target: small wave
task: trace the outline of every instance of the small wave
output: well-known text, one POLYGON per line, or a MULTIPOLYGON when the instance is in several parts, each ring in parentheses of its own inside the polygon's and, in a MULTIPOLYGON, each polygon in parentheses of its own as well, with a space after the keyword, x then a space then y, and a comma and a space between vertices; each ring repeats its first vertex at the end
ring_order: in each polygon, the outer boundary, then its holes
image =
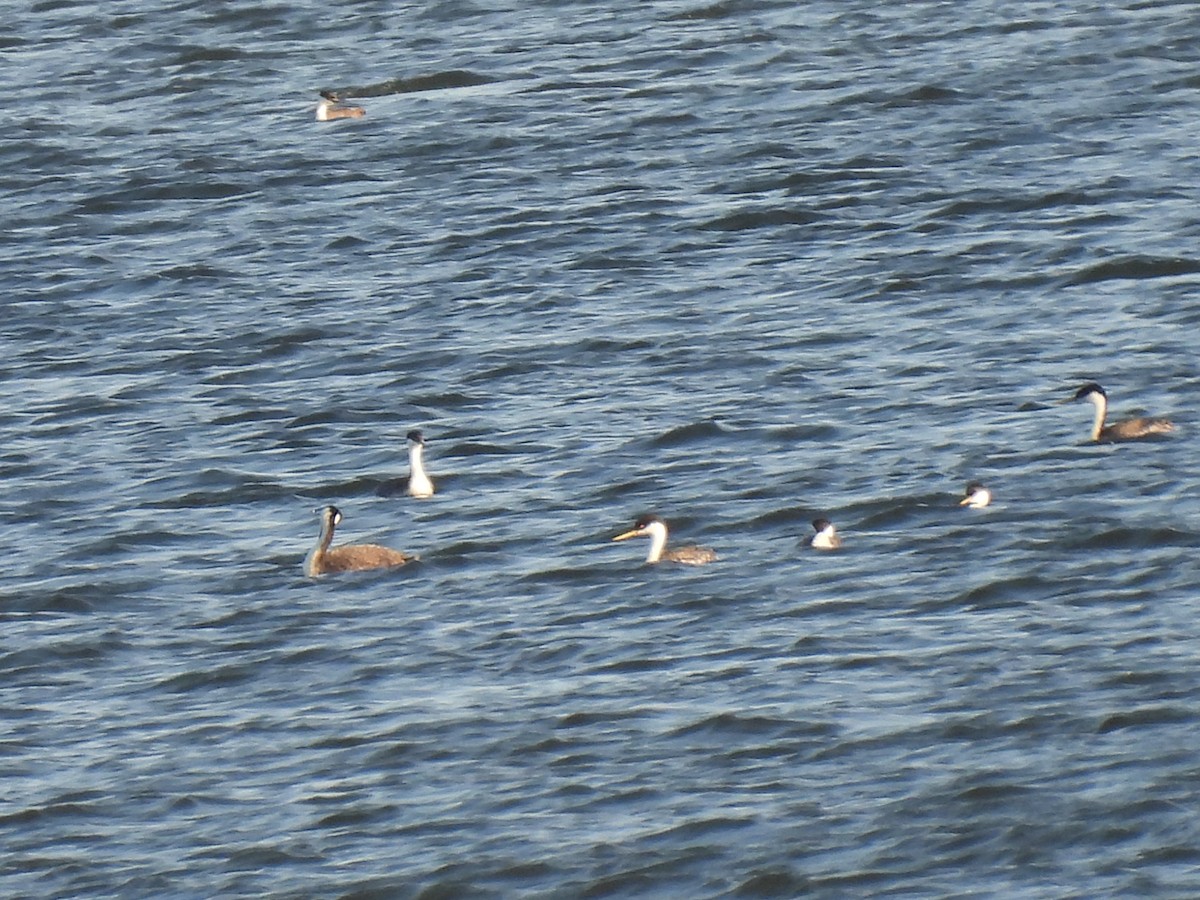
POLYGON ((1197 534, 1168 527, 1142 528, 1125 526, 1111 529, 1073 541, 1064 541, 1064 547, 1079 549, 1098 549, 1103 550, 1126 549, 1141 549, 1164 546, 1194 547, 1199 543, 1197 534))
POLYGON ((366 98, 408 93, 477 86, 494 83, 497 79, 467 70, 450 70, 443 72, 408 78, 397 78, 366 85, 350 85, 324 89, 346 98, 366 98))
POLYGON ((1069 277, 1066 283, 1072 285, 1083 285, 1112 280, 1142 280, 1175 277, 1200 273, 1200 260, 1170 257, 1154 257, 1135 255, 1102 262, 1084 269, 1069 277))
POLYGON ((1167 705, 1142 708, 1134 711, 1115 714, 1104 719, 1098 727, 1098 733, 1104 734, 1114 731, 1147 726, 1194 723, 1196 719, 1195 711, 1184 707, 1167 705))
MULTIPOLYGON (((1061 589, 1061 584, 1043 578, 1021 576, 1023 577, 1001 579, 977 586, 959 594, 949 601, 941 604, 948 608, 962 607, 973 610, 993 610, 1024 606, 1046 598, 1055 596, 1061 589)), ((923 609, 928 610, 935 604, 925 604, 923 609)))
POLYGON ((933 84, 924 84, 912 89, 896 98, 892 105, 905 105, 959 101, 964 99, 962 92, 942 86, 933 84))
POLYGON ((680 447, 702 442, 706 439, 725 435, 726 430, 713 420, 709 419, 701 422, 697 422, 673 428, 653 438, 651 442, 654 447, 680 447))
POLYGON ((182 673, 163 679, 155 685, 155 689, 173 693, 188 693, 198 690, 233 686, 251 680, 257 667, 252 665, 222 665, 209 670, 194 670, 182 673))
POLYGON ((721 0, 723 1, 680 12, 667 17, 666 21, 699 21, 723 19, 737 14, 742 9, 742 4, 736 0, 721 0))
POLYGON ((712 219, 697 226, 701 231, 725 231, 736 232, 785 226, 810 225, 826 219, 824 215, 804 209, 780 207, 769 207, 757 209, 740 210, 712 219))

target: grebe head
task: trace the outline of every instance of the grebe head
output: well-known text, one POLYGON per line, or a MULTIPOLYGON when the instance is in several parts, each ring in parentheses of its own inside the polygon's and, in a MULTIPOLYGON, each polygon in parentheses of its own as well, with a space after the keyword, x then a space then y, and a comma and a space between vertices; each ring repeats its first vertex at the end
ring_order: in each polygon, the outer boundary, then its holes
POLYGON ((324 89, 319 92, 319 95, 326 100, 330 102, 338 102, 340 99, 339 95, 333 91, 328 89, 324 89))
POLYGON ((612 541, 622 541, 636 537, 649 537, 650 545, 646 559, 649 564, 657 563, 664 558, 668 558, 674 561, 687 562, 692 561, 686 558, 681 558, 678 553, 668 554, 666 548, 668 536, 668 530, 664 521, 656 515, 648 514, 639 517, 635 522, 633 528, 614 537, 612 541))
POLYGON ((820 533, 832 527, 832 523, 827 519, 823 518, 820 518, 813 520, 812 525, 816 532, 820 533))
POLYGON ((664 521, 658 516, 654 514, 643 514, 635 522, 633 528, 612 539, 618 541, 651 533, 657 530, 665 530, 666 526, 664 521))
POLYGON ((640 536, 649 536, 655 539, 660 539, 665 543, 667 528, 666 524, 659 516, 652 514, 644 514, 637 519, 632 528, 614 537, 612 541, 621 541, 640 536))
POLYGON ((419 445, 425 445, 425 440, 421 431, 415 429, 409 431, 406 436, 407 440, 419 445))
POLYGON ((1084 399, 1093 399, 1093 395, 1097 395, 1102 398, 1107 398, 1105 390, 1097 383, 1093 382, 1089 382, 1080 387, 1071 399, 1076 401, 1084 399))

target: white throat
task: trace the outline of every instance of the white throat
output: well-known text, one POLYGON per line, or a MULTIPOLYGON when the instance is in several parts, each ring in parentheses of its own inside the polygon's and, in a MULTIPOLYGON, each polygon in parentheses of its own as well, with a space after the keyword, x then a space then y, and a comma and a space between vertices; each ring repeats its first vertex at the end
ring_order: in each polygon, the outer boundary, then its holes
POLYGON ((647 563, 656 563, 660 561, 664 553, 667 544, 668 532, 666 525, 658 520, 648 524, 645 528, 645 532, 651 539, 650 546, 646 560, 647 563))
POLYGON ((991 498, 990 491, 984 488, 979 488, 972 492, 968 500, 968 506, 975 508, 983 508, 989 505, 991 498))
POLYGON ((834 549, 837 545, 837 537, 835 527, 831 524, 825 527, 814 535, 812 542, 813 547, 820 549, 834 549))
POLYGON ((316 113, 316 119, 319 121, 328 121, 328 113, 331 106, 330 101, 329 101, 323 97, 318 103, 316 113))
POLYGON ((426 472, 423 465, 423 456, 424 444, 414 443, 409 447, 410 475, 407 493, 414 497, 423 498, 432 496, 434 492, 433 484, 426 472))
POLYGON ((1099 440, 1105 422, 1107 409, 1107 401, 1105 396, 1094 391, 1086 396, 1092 402, 1095 407, 1095 414, 1091 437, 1093 441, 1099 440))

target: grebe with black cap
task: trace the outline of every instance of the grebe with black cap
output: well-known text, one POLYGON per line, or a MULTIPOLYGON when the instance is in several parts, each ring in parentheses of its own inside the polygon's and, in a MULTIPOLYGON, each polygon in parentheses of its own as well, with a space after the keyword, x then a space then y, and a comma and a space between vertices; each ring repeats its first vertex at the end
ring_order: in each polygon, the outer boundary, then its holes
POLYGON ((702 565, 713 561, 718 557, 713 549, 694 546, 667 549, 668 529, 665 522, 658 515, 649 514, 640 517, 634 524, 633 528, 613 538, 612 541, 623 541, 631 538, 645 536, 649 537, 651 542, 646 561, 650 564, 667 561, 690 565, 702 565))
POLYGON ((318 541, 305 560, 305 574, 311 577, 332 573, 402 566, 419 558, 414 554, 406 554, 393 549, 374 544, 344 545, 330 548, 336 526, 342 521, 342 513, 335 506, 325 506, 320 510, 321 528, 318 541))
POLYGON ((966 487, 965 494, 963 498, 959 501, 959 505, 974 508, 983 508, 988 506, 993 498, 990 490, 982 484, 978 482, 971 482, 966 487))
POLYGON ((361 107, 342 104, 338 95, 331 90, 322 90, 320 93, 321 99, 318 103, 316 110, 316 121, 327 121, 346 118, 356 118, 365 116, 365 110, 361 107))
POLYGON ((1158 417, 1139 417, 1116 421, 1110 425, 1105 424, 1108 402, 1106 391, 1096 382, 1089 382, 1078 389, 1074 396, 1063 401, 1063 403, 1081 400, 1088 400, 1095 406, 1095 414, 1090 439, 1094 442, 1110 442, 1134 440, 1172 431, 1174 427, 1169 419, 1158 417))

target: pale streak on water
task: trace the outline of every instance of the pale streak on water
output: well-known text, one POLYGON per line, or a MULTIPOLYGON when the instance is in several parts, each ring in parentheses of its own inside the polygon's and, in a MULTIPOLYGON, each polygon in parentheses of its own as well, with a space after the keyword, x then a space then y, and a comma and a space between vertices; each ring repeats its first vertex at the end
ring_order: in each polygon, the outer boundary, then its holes
POLYGON ((0 426, 8 564, 0 581, 4 775, 0 875, 6 896, 802 896, 1189 897, 1200 893, 1196 449, 1200 13, 1192 3, 731 3, 234 5, 37 3, 6 19, 7 130, 0 147, 5 401, 0 426), (420 551, 425 562, 401 573, 308 581, 300 571, 324 502, 344 509, 343 536, 420 551), (1084 445, 1090 409, 1052 404, 1092 377, 1106 384, 1117 408, 1172 415, 1180 427, 1169 439, 1115 448, 1084 445), (608 541, 645 509, 662 513, 680 538, 716 546, 721 561, 698 571, 640 566, 644 548, 608 541), (441 493, 427 504, 376 493, 404 470, 404 433, 423 427, 441 493), (399 80, 402 92, 366 98, 366 120, 318 125, 311 119, 317 88, 399 80), (802 543, 818 513, 839 524, 846 550, 817 556, 802 543), (998 500, 982 512, 955 505, 968 478, 988 482, 998 500))

